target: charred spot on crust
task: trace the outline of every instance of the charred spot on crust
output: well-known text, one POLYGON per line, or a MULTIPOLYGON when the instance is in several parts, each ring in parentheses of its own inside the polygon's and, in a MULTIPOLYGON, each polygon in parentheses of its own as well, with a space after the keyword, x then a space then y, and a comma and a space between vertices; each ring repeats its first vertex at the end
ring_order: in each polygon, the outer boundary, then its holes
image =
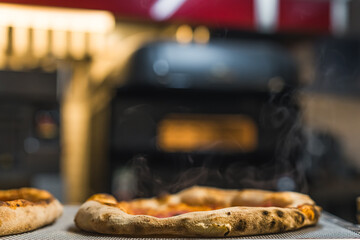
POLYGON ((286 230, 286 226, 283 222, 279 221, 278 224, 278 228, 279 232, 284 232, 286 230))
POLYGON ((110 227, 109 225, 109 229, 112 233, 116 233, 117 231, 116 227, 112 225, 110 227))
POLYGON ((269 212, 265 210, 262 212, 262 215, 267 216, 269 215, 269 212))
POLYGON ((53 199, 54 198, 46 198, 48 199, 43 199, 38 201, 38 204, 42 205, 46 205, 51 203, 53 199))
POLYGON ((179 232, 184 232, 188 229, 185 228, 187 227, 181 224, 180 224, 176 226, 176 230, 179 232))
POLYGON ((279 210, 277 210, 276 213, 278 217, 282 218, 284 216, 284 212, 283 212, 279 210))
POLYGON ((190 221, 190 218, 182 218, 180 221, 185 224, 186 223, 190 221))
POLYGON ((305 216, 300 212, 295 212, 296 215, 295 218, 296 223, 301 224, 303 224, 305 220, 305 216))
POLYGON ((134 230, 136 233, 140 233, 144 232, 144 227, 140 224, 135 224, 134 226, 134 230))
POLYGON ((274 228, 276 224, 276 223, 275 219, 271 219, 273 220, 270 222, 270 228, 274 228))
POLYGON ((229 230, 223 234, 225 235, 223 236, 227 236, 230 232, 230 230, 229 230))
POLYGON ((53 200, 53 198, 48 198, 44 200, 46 202, 44 203, 50 204, 53 200))
POLYGON ((225 213, 229 216, 231 215, 231 212, 229 212, 225 213))
POLYGON ((4 201, 0 201, 0 206, 9 206, 9 204, 8 203, 4 201))
POLYGON ((244 231, 246 229, 247 223, 246 221, 241 219, 240 221, 239 219, 239 221, 235 228, 236 228, 236 230, 240 231, 244 231))

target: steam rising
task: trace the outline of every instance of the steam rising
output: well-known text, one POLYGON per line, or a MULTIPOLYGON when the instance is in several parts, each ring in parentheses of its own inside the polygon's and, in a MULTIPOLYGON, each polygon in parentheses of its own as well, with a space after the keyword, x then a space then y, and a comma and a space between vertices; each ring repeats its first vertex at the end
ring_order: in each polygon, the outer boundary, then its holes
POLYGON ((297 104, 296 91, 285 91, 281 93, 272 93, 268 102, 263 107, 260 114, 259 123, 261 127, 274 129, 278 136, 269 141, 276 141, 275 148, 267 154, 259 153, 249 158, 245 155, 226 156, 220 154, 200 153, 187 154, 183 153, 155 155, 157 156, 139 155, 130 160, 125 168, 127 171, 123 178, 117 178, 115 185, 119 187, 124 184, 129 184, 128 177, 136 184, 129 187, 127 191, 118 191, 117 198, 124 199, 139 197, 149 197, 169 193, 173 193, 194 185, 207 185, 216 187, 240 189, 245 188, 253 188, 273 190, 307 192, 305 171, 302 159, 302 153, 305 147, 305 143, 302 128, 301 115, 297 104))
POLYGON ((303 155, 305 147, 305 139, 303 133, 303 127, 301 112, 297 104, 297 90, 286 91, 285 95, 275 95, 271 98, 270 105, 273 105, 274 110, 274 114, 271 118, 272 125, 275 129, 279 129, 279 133, 280 135, 276 144, 274 170, 274 178, 277 179, 277 190, 289 190, 293 191, 306 192, 307 188, 306 182, 305 169, 303 163, 303 155))

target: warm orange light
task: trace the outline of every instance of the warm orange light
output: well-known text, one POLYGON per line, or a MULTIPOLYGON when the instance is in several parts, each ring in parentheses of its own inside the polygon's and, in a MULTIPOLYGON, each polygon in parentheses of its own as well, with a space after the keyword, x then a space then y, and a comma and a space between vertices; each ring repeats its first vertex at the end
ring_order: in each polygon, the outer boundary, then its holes
POLYGON ((190 26, 186 25, 183 25, 179 27, 176 32, 176 38, 179 43, 190 43, 192 41, 193 37, 193 32, 190 26))
POLYGON ((107 33, 114 29, 115 25, 115 20, 113 15, 107 11, 76 9, 34 6, 0 3, 0 26, 11 26, 17 28, 49 29, 61 31, 89 32, 98 33, 107 33))
POLYGON ((13 42, 15 46, 16 44, 16 48, 14 48, 14 51, 16 55, 25 55, 27 52, 29 48, 29 41, 26 41, 27 38, 28 40, 29 34, 29 29, 25 28, 15 28, 13 31, 13 42))
POLYGON ((6 49, 8 45, 8 29, 9 28, 5 27, 0 26, 0 55, 4 53, 5 53, 6 49))
POLYGON ((73 32, 71 33, 70 50, 71 54, 74 59, 78 59, 78 60, 82 59, 85 55, 86 51, 85 41, 86 37, 85 33, 77 32, 73 32))
POLYGON ((101 34, 91 33, 93 34, 89 34, 89 44, 88 48, 89 53, 93 55, 98 54, 102 52, 106 45, 106 40, 105 35, 101 34))
POLYGON ((68 34, 68 32, 64 31, 53 31, 52 34, 52 53, 57 57, 61 59, 66 57, 68 53, 68 44, 69 40, 67 36, 68 34))
MULTIPOLYGON (((98 41, 92 41, 90 46, 88 36, 100 36, 104 38, 115 29, 115 17, 109 12, 96 10, 76 9, 23 5, 0 3, 0 54, 5 54, 11 39, 12 48, 14 55, 21 57, 30 53, 37 58, 43 58, 51 54, 57 58, 63 59, 69 56, 77 60, 81 60, 88 54, 96 48, 96 51, 104 46, 98 41), (12 38, 9 38, 9 29, 12 29, 12 38)), ((8 63, 13 67, 21 66, 21 61, 16 60, 8 63)))
POLYGON ((194 31, 194 38, 195 42, 199 43, 204 44, 208 43, 210 39, 210 33, 207 27, 203 26, 198 26, 194 31))
POLYGON ((186 152, 195 151, 214 151, 235 152, 233 151, 249 152, 255 150, 257 143, 257 128, 254 122, 248 117, 244 115, 186 115, 175 114, 168 116, 160 122, 158 127, 157 144, 162 150, 170 152, 182 151, 186 152))
POLYGON ((45 57, 46 53, 47 54, 49 46, 49 40, 48 31, 43 29, 34 29, 33 32, 33 55, 39 58, 45 57))

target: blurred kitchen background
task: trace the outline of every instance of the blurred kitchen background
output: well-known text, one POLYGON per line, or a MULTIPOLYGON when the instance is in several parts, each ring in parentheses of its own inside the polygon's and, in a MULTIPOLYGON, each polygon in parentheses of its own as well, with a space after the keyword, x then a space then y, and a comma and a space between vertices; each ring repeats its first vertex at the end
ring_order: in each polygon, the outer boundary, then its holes
POLYGON ((64 203, 80 203, 94 193, 101 192, 113 193, 119 199, 129 199, 175 192, 195 184, 229 188, 259 188, 273 190, 289 190, 307 193, 327 211, 352 222, 356 221, 356 198, 360 193, 360 3, 355 0, 141 0, 137 1, 113 0, 95 1, 4 0, 0 4, 0 189, 30 186, 49 190, 64 203))

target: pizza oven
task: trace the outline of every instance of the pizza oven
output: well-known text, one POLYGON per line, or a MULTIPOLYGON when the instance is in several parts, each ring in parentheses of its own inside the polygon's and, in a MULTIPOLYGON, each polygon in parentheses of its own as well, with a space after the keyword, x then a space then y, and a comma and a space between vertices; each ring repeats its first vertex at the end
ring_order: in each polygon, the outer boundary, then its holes
POLYGON ((173 42, 153 42, 143 47, 136 52, 129 63, 127 81, 117 89, 117 94, 111 104, 112 116, 110 153, 112 193, 122 198, 139 196, 144 197, 159 194, 163 191, 174 192, 194 184, 207 185, 225 188, 236 188, 253 187, 267 189, 292 190, 302 191, 303 178, 301 171, 293 171, 301 168, 299 160, 303 141, 298 116, 300 112, 296 98, 296 90, 298 86, 296 65, 288 52, 278 45, 264 41, 214 41, 205 45, 193 43, 185 45, 173 42))

